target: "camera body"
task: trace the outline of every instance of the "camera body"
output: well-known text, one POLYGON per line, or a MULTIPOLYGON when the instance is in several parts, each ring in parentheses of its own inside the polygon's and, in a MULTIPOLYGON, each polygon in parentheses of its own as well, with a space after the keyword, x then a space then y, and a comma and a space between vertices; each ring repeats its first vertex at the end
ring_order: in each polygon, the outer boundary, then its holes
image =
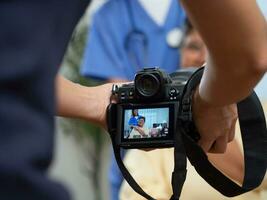
POLYGON ((108 120, 109 132, 113 132, 115 145, 124 148, 157 148, 170 147, 174 146, 174 137, 177 127, 177 120, 181 103, 182 92, 187 81, 196 69, 182 70, 169 75, 158 68, 147 68, 138 72, 135 76, 134 83, 123 84, 122 86, 114 86, 112 92, 117 98, 117 103, 110 106, 108 110, 108 120))

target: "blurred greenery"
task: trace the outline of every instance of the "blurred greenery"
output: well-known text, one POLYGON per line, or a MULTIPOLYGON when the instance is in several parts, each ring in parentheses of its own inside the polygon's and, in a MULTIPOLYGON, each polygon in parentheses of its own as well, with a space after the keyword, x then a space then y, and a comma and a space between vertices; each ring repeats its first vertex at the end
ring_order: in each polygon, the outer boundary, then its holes
MULTIPOLYGON (((99 179, 101 171, 100 168, 101 164, 101 160, 100 158, 102 147, 105 142, 106 134, 103 134, 104 131, 100 128, 94 125, 84 121, 75 119, 70 119, 61 118, 59 121, 59 125, 65 134, 74 134, 80 139, 88 139, 88 138, 94 142, 94 152, 87 151, 88 155, 88 158, 93 166, 91 171, 88 172, 89 176, 88 178, 92 179, 95 185, 94 191, 96 192, 96 199, 101 199, 100 183, 99 179)), ((80 75, 80 67, 82 60, 84 50, 88 33, 88 25, 86 20, 82 20, 76 28, 71 39, 66 53, 62 63, 60 72, 63 76, 72 81, 86 86, 95 86, 104 83, 100 81, 90 78, 85 78, 80 75)))

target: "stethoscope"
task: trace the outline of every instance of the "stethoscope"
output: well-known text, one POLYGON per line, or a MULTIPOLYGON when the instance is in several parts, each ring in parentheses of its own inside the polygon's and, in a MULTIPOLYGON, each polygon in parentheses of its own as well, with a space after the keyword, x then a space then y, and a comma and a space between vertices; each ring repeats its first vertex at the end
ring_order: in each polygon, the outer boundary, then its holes
MULTIPOLYGON (((136 26, 136 24, 133 13, 132 5, 132 0, 127 0, 126 2, 125 0, 126 9, 128 13, 129 17, 130 25, 131 28, 125 39, 124 44, 125 49, 128 54, 128 56, 132 63, 137 69, 137 70, 140 69, 148 64, 148 38, 146 34, 136 26)), ((180 28, 176 27, 167 33, 166 38, 166 42, 170 48, 179 48, 180 45, 184 34, 182 30, 180 28)))

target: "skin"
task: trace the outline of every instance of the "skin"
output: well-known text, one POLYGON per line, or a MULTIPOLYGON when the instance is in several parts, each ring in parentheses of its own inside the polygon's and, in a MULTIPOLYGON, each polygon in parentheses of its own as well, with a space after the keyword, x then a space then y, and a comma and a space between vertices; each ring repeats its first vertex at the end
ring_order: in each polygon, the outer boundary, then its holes
MULTIPOLYGON (((88 121, 93 122, 105 128, 106 128, 106 111, 102 105, 108 106, 110 99, 106 97, 111 95, 111 90, 112 84, 107 84, 95 87, 85 87, 78 84, 75 84, 61 76, 58 76, 56 82, 57 80, 57 102, 59 102, 57 108, 57 112, 59 116, 78 118, 88 121)), ((241 153, 239 152, 237 148, 234 148, 234 145, 230 144, 228 149, 226 153, 221 156, 213 155, 209 154, 209 159, 221 170, 232 178, 242 183, 243 177, 243 171, 243 167, 242 163, 238 162, 240 159, 243 160, 241 153), (226 166, 225 168, 225 160, 229 160, 229 163, 233 163, 232 167, 226 166)), ((142 125, 141 120, 139 120, 140 125, 142 125)))
MULTIPOLYGON (((213 152, 220 153, 225 152, 227 143, 233 139, 234 132, 234 128, 237 117, 236 107, 235 103, 248 96, 267 70, 267 29, 265 20, 254 0, 202 0, 198 1, 192 0, 181 0, 193 24, 198 30, 206 45, 209 56, 207 60, 207 65, 199 87, 195 92, 193 104, 193 115, 198 129, 201 135, 201 139, 199 143, 206 152, 213 152)), ((59 76, 58 75, 57 80, 57 107, 58 115, 69 117, 75 117, 84 119, 99 124, 106 128, 105 118, 106 108, 110 101, 110 96, 111 84, 88 88, 74 84, 59 76)))
POLYGON ((145 122, 144 119, 140 118, 138 122, 138 126, 135 126, 134 129, 138 131, 142 136, 146 135, 146 133, 144 131, 143 127, 145 122))
MULTIPOLYGON (((221 154, 207 154, 210 162, 214 164, 217 168, 229 177, 241 183, 243 182, 244 174, 244 159, 240 148, 236 140, 231 141, 228 146, 225 153, 221 154)), ((188 34, 185 38, 184 43, 181 49, 181 65, 183 68, 195 66, 202 66, 207 58, 207 50, 203 40, 197 31, 194 29, 188 33, 188 34)))
POLYGON ((136 108, 133 112, 134 116, 138 116, 138 110, 136 108))
POLYGON ((106 121, 106 109, 110 102, 111 91, 112 87, 112 83, 102 85, 95 87, 86 87, 72 82, 59 75, 58 75, 56 79, 57 104, 57 113, 59 116, 82 119, 89 122, 92 122, 106 129, 107 128, 106 121))
POLYGON ((197 31, 193 30, 186 37, 184 41, 184 43, 181 49, 181 65, 183 68, 195 66, 197 67, 203 65, 206 59, 207 51, 204 43, 201 37, 197 31))
POLYGON ((143 118, 140 118, 138 121, 138 125, 139 127, 143 127, 145 122, 143 118))
POLYGON ((222 172, 229 177, 239 183, 243 183, 244 175, 244 159, 242 153, 236 140, 233 140, 233 141, 229 143, 225 153, 221 154, 208 154, 208 158, 211 163, 222 172))
POLYGON ((143 128, 145 123, 144 118, 143 120, 142 118, 138 120, 138 126, 135 126, 134 129, 138 131, 140 134, 141 135, 143 136, 146 135, 146 134, 143 128))
POLYGON ((193 107, 193 115, 198 129, 201 135, 201 139, 198 144, 207 152, 222 153, 226 150, 227 143, 233 140, 235 123, 237 119, 237 114, 236 103, 248 96, 267 70, 267 29, 265 20, 254 0, 227 0, 221 1, 203 0, 199 1, 189 0, 181 0, 193 25, 197 28, 207 47, 208 54, 207 63, 200 85, 195 92, 193 107))

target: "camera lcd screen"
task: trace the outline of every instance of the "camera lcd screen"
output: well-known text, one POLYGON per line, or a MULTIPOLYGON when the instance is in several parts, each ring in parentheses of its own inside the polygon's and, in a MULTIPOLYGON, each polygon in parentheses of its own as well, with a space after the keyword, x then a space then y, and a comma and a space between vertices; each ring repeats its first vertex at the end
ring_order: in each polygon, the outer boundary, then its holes
POLYGON ((159 108, 151 108, 125 109, 124 112, 123 138, 125 140, 146 139, 150 140, 159 139, 165 139, 169 138, 170 130, 169 126, 170 120, 169 121, 170 115, 170 109, 171 108, 167 107, 159 108))

